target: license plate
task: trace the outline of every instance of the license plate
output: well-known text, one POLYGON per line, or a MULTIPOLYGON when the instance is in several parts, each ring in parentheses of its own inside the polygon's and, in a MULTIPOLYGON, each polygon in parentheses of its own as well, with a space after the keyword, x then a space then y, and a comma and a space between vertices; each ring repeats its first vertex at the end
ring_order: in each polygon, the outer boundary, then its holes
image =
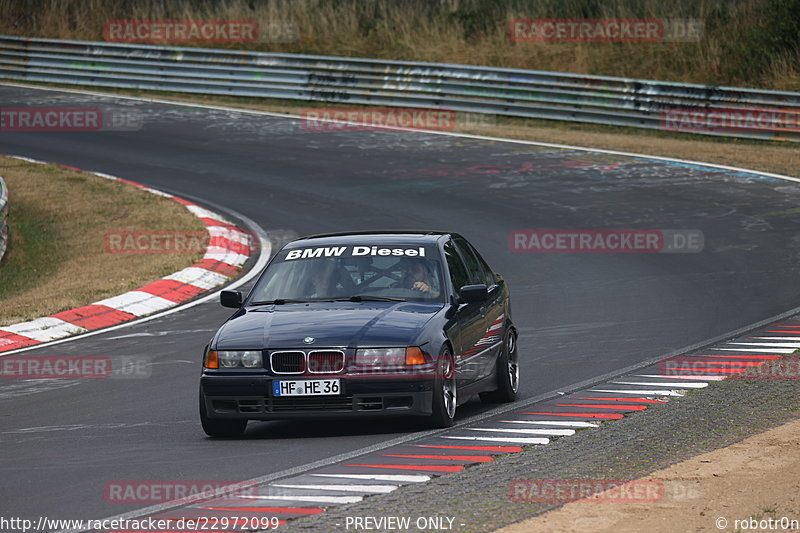
POLYGON ((321 379, 319 380, 277 380, 273 381, 273 396, 312 396, 337 395, 341 393, 340 379, 321 379))

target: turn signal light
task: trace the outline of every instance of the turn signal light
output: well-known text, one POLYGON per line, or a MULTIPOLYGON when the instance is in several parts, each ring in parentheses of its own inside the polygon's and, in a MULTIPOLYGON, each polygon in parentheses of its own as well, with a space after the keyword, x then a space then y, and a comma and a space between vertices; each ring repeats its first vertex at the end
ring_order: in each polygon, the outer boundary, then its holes
POLYGON ((219 352, 210 350, 206 354, 204 362, 204 368, 219 369, 218 353, 219 352))
POLYGON ((406 365, 421 365, 427 362, 424 354, 419 347, 407 347, 405 354, 405 361, 406 365))

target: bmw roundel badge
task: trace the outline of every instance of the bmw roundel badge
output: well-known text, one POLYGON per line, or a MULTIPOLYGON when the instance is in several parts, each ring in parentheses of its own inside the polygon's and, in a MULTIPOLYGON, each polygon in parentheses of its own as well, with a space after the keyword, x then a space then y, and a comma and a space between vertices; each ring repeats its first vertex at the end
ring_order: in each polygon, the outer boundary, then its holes
POLYGON ((307 344, 311 344, 315 342, 316 339, 314 337, 308 336, 303 339, 303 342, 307 344))

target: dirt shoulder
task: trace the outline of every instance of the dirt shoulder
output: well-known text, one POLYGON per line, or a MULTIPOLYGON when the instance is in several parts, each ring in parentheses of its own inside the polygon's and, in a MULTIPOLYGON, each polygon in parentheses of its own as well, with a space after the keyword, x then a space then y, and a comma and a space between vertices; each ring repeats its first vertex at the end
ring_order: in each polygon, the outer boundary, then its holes
POLYGON ((646 478, 631 482, 631 487, 655 486, 674 487, 679 495, 659 502, 625 503, 609 497, 603 501, 603 494, 597 495, 600 501, 582 500, 569 503, 559 509, 501 529, 496 533, 521 533, 544 531, 551 533, 582 531, 602 533, 636 533, 641 532, 770 530, 770 519, 782 524, 794 522, 794 527, 775 527, 771 529, 800 530, 800 448, 800 419, 726 447, 697 456, 653 473, 646 478))
POLYGON ((143 191, 128 184, 98 177, 90 173, 71 170, 52 164, 42 165, 0 156, 0 173, 9 188, 9 248, 0 266, 0 325, 8 325, 78 307, 134 289, 188 266, 204 255, 204 249, 186 247, 179 252, 151 249, 154 244, 163 246, 170 235, 205 235, 205 225, 178 202, 143 191), (128 231, 146 236, 140 240, 130 240, 128 231), (158 253, 128 253, 133 251, 158 253))

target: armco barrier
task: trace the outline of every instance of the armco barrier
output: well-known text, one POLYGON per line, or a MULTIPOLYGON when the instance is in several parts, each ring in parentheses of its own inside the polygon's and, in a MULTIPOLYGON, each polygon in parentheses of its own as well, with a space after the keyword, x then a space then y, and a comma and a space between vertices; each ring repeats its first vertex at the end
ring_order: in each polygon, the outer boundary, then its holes
POLYGON ((768 140, 800 141, 800 93, 539 71, 446 64, 161 46, 0 36, 0 79, 208 94, 286 99, 362 105, 447 109, 462 112, 581 122, 768 140))
POLYGON ((0 177, 0 262, 2 259, 8 246, 8 214, 9 210, 8 199, 8 192, 6 184, 2 177, 0 177))

